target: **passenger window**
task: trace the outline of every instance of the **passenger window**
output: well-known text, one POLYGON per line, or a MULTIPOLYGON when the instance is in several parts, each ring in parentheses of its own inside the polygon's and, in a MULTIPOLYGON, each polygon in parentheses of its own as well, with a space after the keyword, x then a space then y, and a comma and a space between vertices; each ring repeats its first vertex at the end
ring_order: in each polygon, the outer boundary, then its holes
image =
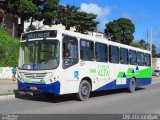
POLYGON ((78 63, 78 43, 77 39, 73 37, 65 36, 63 39, 63 68, 67 68, 78 63))
POLYGON ((128 64, 128 50, 123 48, 120 48, 120 63, 123 64, 128 64))
POLYGON ((93 61, 94 55, 94 43, 91 41, 86 40, 82 39, 80 41, 80 56, 81 60, 92 61, 93 61))
POLYGON ((144 64, 144 54, 140 52, 137 52, 137 61, 138 65, 143 66, 144 64))
POLYGON ((95 45, 95 49, 96 61, 99 62, 107 62, 108 60, 107 47, 107 45, 100 43, 96 43, 95 45))
POLYGON ((131 65, 137 65, 137 61, 136 52, 137 51, 131 50, 129 52, 129 60, 131 65))
POLYGON ((109 61, 112 63, 119 63, 119 48, 115 46, 109 46, 109 61))
POLYGON ((151 66, 151 58, 150 54, 145 54, 145 66, 151 66))

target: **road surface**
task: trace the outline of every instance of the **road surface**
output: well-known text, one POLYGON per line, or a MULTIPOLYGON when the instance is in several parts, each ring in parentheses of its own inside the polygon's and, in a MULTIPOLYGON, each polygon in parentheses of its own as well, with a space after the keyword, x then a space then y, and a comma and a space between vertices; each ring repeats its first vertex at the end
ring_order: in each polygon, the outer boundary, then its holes
POLYGON ((113 90, 109 91, 92 93, 92 94, 88 101, 76 101, 74 95, 67 95, 52 97, 51 99, 47 99, 41 95, 32 97, 33 96, 26 96, 15 98, 14 97, 7 99, 1 99, 0 102, 0 113, 13 113, 18 114, 22 113, 27 114, 111 114, 132 113, 143 113, 141 114, 147 113, 160 114, 160 82, 158 82, 153 84, 149 85, 137 90, 137 91, 133 93, 129 93, 124 90, 113 90))

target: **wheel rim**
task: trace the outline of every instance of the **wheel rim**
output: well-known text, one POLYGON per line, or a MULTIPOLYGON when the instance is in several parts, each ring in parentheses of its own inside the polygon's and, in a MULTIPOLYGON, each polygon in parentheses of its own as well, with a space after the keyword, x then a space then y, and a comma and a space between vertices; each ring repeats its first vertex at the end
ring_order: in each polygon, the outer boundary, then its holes
POLYGON ((87 96, 89 92, 89 90, 88 86, 84 85, 86 86, 82 86, 81 91, 82 96, 87 96))
POLYGON ((131 86, 131 91, 134 91, 135 89, 135 81, 133 80, 132 79, 131 84, 130 88, 131 86))

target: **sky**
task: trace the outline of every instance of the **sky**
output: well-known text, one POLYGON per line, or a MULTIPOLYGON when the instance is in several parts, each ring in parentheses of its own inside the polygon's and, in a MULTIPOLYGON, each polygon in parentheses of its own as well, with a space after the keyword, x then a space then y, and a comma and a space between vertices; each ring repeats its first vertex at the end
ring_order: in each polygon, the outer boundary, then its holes
POLYGON ((98 26, 98 31, 103 32, 105 27, 105 24, 111 21, 115 20, 119 18, 126 18, 130 19, 135 26, 134 41, 137 41, 142 39, 146 40, 147 38, 147 29, 149 32, 152 28, 152 32, 153 38, 152 36, 153 44, 155 44, 158 49, 157 48, 157 52, 160 52, 160 0, 60 0, 60 4, 66 5, 65 4, 75 5, 79 7, 81 11, 84 11, 89 13, 93 13, 98 15, 96 19, 97 20, 101 23, 98 26))

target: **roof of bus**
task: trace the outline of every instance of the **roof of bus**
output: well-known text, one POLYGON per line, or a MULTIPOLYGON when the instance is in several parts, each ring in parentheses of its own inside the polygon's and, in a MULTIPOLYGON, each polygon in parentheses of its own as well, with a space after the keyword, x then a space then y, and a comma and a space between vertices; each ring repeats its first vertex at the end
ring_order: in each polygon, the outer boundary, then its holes
MULTIPOLYGON (((65 30, 57 30, 57 33, 64 34, 75 37, 84 39, 93 41, 97 42, 104 43, 111 45, 120 47, 124 48, 138 51, 147 53, 151 54, 152 53, 148 50, 141 49, 136 47, 134 47, 127 45, 111 41, 110 41, 106 38, 98 38, 91 36, 93 35, 88 35, 76 32, 65 30)), ((47 31, 45 30, 38 30, 34 31, 30 31, 32 32, 41 31, 47 31)), ((25 33, 29 33, 31 32, 27 32, 25 33)), ((46 30, 49 31, 51 30, 46 30)))
POLYGON ((72 36, 84 39, 93 41, 97 42, 104 43, 111 45, 120 47, 134 50, 142 52, 149 53, 151 54, 152 53, 148 50, 141 49, 136 47, 134 47, 127 45, 115 42, 111 41, 110 41, 106 38, 100 39, 102 38, 97 38, 90 35, 83 34, 76 32, 64 30, 61 30, 61 34, 62 33, 72 36))

